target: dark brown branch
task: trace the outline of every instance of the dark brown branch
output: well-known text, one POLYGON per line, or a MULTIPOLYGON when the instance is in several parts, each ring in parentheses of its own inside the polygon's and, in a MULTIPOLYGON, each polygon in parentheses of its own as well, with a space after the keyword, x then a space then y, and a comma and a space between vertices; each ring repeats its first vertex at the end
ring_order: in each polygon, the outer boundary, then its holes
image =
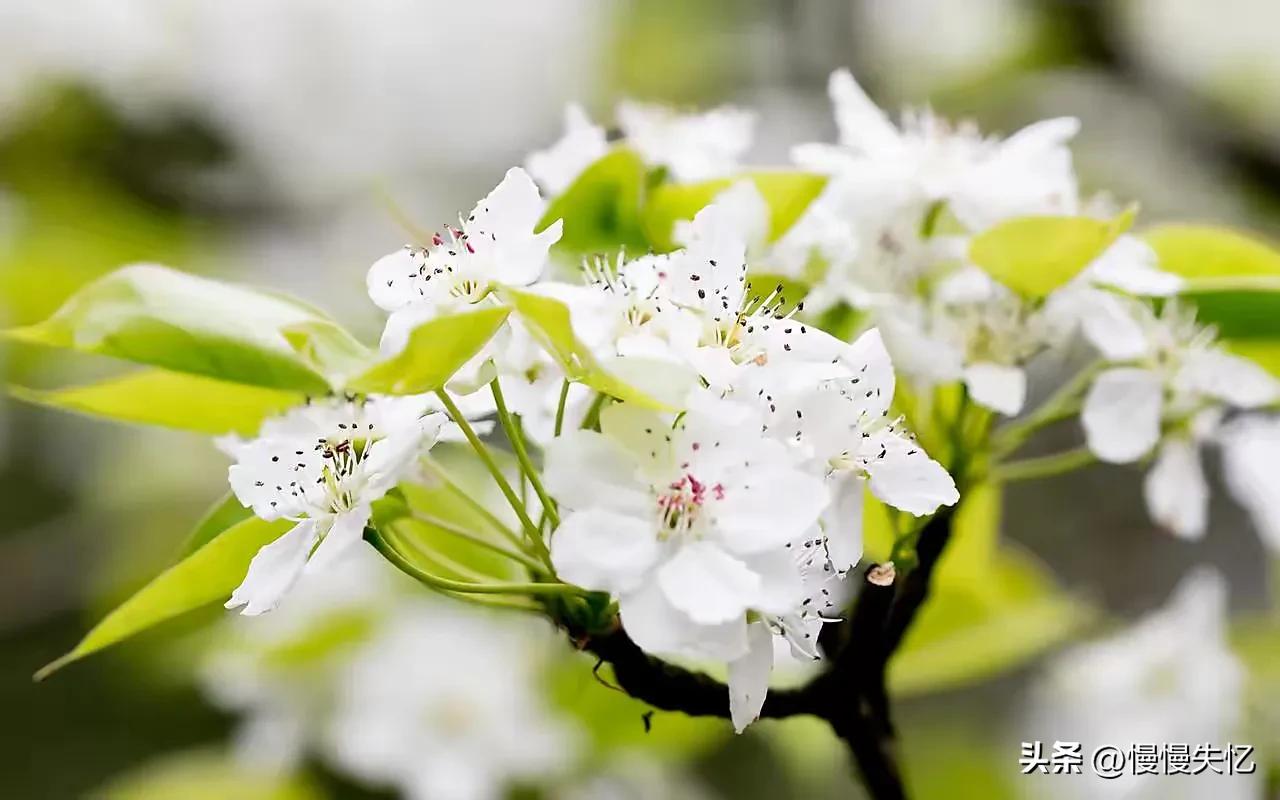
MULTIPOLYGON (((826 624, 818 639, 830 666, 802 688, 770 691, 761 712, 761 718, 783 718, 809 714, 824 719, 847 745, 872 798, 876 800, 905 800, 906 793, 896 757, 896 740, 886 685, 887 665, 928 596, 932 575, 949 539, 954 512, 946 508, 924 525, 917 543, 917 566, 900 580, 892 564, 873 565, 865 571, 859 595, 846 621, 826 624)), ((568 631, 581 648, 611 665, 618 685, 631 696, 662 710, 697 716, 730 717, 728 686, 706 675, 676 666, 645 654, 616 622, 611 630, 590 635, 568 631)))

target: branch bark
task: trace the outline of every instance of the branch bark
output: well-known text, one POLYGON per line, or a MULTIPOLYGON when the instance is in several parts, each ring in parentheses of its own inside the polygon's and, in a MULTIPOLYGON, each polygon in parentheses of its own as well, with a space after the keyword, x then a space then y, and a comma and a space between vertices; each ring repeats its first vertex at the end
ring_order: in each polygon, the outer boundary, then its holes
MULTIPOLYGON (((846 744, 873 800, 905 800, 907 794, 898 763, 896 740, 886 682, 888 664, 928 596, 934 569, 950 538, 953 510, 945 508, 923 527, 917 545, 917 567, 900 580, 892 564, 872 565, 864 573, 859 595, 846 621, 826 624, 819 639, 830 667, 801 688, 769 691, 760 718, 784 718, 808 714, 825 720, 846 744)), ((681 668, 644 653, 617 623, 608 633, 590 635, 569 631, 581 648, 611 665, 618 685, 628 694, 659 709, 697 716, 729 717, 729 687, 707 675, 681 668)))

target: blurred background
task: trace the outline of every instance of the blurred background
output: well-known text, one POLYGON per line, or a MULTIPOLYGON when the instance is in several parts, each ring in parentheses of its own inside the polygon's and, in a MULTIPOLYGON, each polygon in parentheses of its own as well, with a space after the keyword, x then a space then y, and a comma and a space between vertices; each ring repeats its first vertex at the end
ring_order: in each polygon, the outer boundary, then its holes
MULTIPOLYGON (((335 0, 0 0, 0 314, 6 327, 42 320, 77 287, 124 262, 148 261, 284 289, 323 306, 372 341, 381 323, 363 288, 367 266, 405 240, 398 214, 433 228, 470 205, 511 165, 558 138, 564 104, 577 100, 600 120, 625 96, 701 108, 730 102, 760 111, 754 164, 783 163, 791 143, 835 138, 825 81, 832 68, 848 66, 883 108, 928 104, 948 116, 973 118, 988 132, 1009 132, 1042 117, 1076 115, 1084 121, 1075 149, 1082 186, 1141 203, 1144 220, 1214 221, 1280 235, 1280 5, 1273 0, 832 0, 818 4, 781 0, 370 0, 357 4, 335 0)), ((70 647, 96 618, 170 562, 190 528, 222 491, 225 463, 212 447, 190 436, 97 423, 0 401, 0 706, 0 798, 195 797, 187 788, 136 789, 158 774, 212 776, 237 769, 226 751, 240 716, 195 679, 216 610, 187 619, 35 685, 30 673, 70 647)), ((1138 471, 1103 466, 1071 479, 1016 485, 1006 495, 1001 533, 1043 559, 1063 583, 1101 611, 1097 634, 1162 605, 1192 565, 1212 564, 1226 579, 1231 610, 1243 616, 1268 608, 1268 559, 1240 511, 1215 499, 1213 531, 1202 543, 1179 542, 1147 521, 1138 471)), ((645 708, 615 700, 576 659, 570 666, 573 702, 615 713, 624 751, 643 754, 642 775, 617 794, 586 783, 548 796, 668 797, 684 791, 710 797, 855 797, 840 750, 821 729, 803 721, 761 724, 742 737, 640 717, 645 708), (654 745, 674 727, 676 744, 654 745)), ((995 678, 909 694, 899 706, 905 758, 920 797, 1034 797, 1018 774, 1018 743, 1029 735, 1037 687, 1060 648, 1050 648, 995 678)), ((214 788, 208 797, 383 797, 315 758, 287 788, 214 788)), ((9 346, 2 354, 7 381, 39 386, 88 377, 93 365, 9 346)))

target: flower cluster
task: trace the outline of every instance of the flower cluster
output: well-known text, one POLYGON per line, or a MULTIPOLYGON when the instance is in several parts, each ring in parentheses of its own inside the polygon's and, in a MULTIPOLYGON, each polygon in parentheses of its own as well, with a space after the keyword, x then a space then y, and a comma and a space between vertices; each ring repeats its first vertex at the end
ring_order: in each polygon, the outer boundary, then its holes
MULTIPOLYGON (((327 563, 366 531, 372 509, 397 483, 416 479, 416 465, 450 422, 478 450, 519 521, 508 537, 539 596, 564 590, 607 595, 627 635, 648 653, 728 664, 732 718, 740 731, 758 715, 766 696, 778 638, 799 658, 819 660, 818 632, 843 614, 852 591, 845 577, 863 556, 863 507, 867 493, 910 519, 959 501, 957 482, 910 430, 918 427, 968 481, 1017 474, 1008 458, 1036 428, 1080 411, 1089 450, 1103 461, 1128 462, 1159 451, 1145 491, 1155 519, 1186 537, 1204 532, 1207 496, 1196 448, 1208 440, 1224 442, 1231 487, 1252 508, 1275 508, 1273 483, 1257 478, 1277 437, 1254 435, 1267 419, 1223 421, 1229 411, 1274 405, 1280 384, 1253 363, 1226 353, 1175 298, 1185 282, 1162 269, 1148 244, 1118 228, 1076 272, 1042 295, 1029 294, 977 264, 973 244, 1008 221, 1029 218, 1100 220, 1115 212, 1105 200, 1081 200, 1066 144, 1079 126, 1073 119, 1041 121, 1002 141, 919 110, 895 124, 841 71, 830 80, 841 141, 796 147, 795 162, 823 176, 822 188, 788 229, 771 233, 773 210, 754 179, 728 180, 708 204, 672 226, 676 250, 587 256, 576 270, 551 258, 565 227, 541 192, 568 193, 581 173, 616 147, 630 148, 656 174, 686 182, 730 173, 750 144, 751 115, 730 109, 685 116, 633 103, 619 107, 623 141, 613 146, 579 107, 569 108, 564 138, 513 170, 459 222, 379 259, 368 272, 368 294, 389 316, 380 346, 384 359, 403 355, 420 326, 477 310, 515 308, 493 337, 433 395, 349 397, 319 402, 267 422, 254 441, 230 441, 232 489, 262 520, 293 519, 297 527, 260 551, 228 605, 256 615, 273 607, 303 571, 327 563), (992 434, 995 415, 1018 416, 1028 400, 1027 365, 1045 352, 1067 352, 1078 338, 1090 343, 1098 359, 1041 407, 992 434), (518 492, 475 431, 494 416, 518 457, 518 492), (559 329, 529 307, 561 309, 559 329), (911 384, 896 398, 895 365, 911 384), (948 386, 962 387, 959 402, 945 400, 948 386)), ((428 585, 455 594, 493 590, 421 573, 428 585)), ((386 556, 403 560, 394 545, 374 537, 386 556)), ((911 525, 893 548, 910 547, 911 525)))

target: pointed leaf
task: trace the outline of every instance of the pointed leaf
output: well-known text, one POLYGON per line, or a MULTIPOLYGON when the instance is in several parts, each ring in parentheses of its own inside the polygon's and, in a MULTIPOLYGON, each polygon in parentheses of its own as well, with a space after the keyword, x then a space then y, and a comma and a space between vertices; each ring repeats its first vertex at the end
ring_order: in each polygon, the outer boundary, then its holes
POLYGON ((117 271, 86 286, 70 298, 52 317, 35 325, 6 332, 10 339, 108 356, 171 370, 253 385, 317 393, 329 390, 330 382, 292 348, 282 331, 306 323, 329 322, 308 306, 275 294, 195 276, 154 265, 134 265, 117 271))
POLYGON ((434 318, 413 331, 405 348, 400 354, 378 364, 349 382, 348 388, 356 392, 404 395, 419 394, 439 389, 465 364, 484 347, 504 323, 510 312, 510 308, 495 306, 434 318))
POLYGON ((570 308, 559 300, 531 292, 504 287, 501 293, 533 335, 556 361, 570 379, 617 399, 665 411, 680 403, 696 376, 677 365, 646 358, 614 358, 603 364, 578 337, 573 330, 570 308), (638 389, 635 384, 644 384, 645 390, 638 389))
POLYGON ((183 543, 179 551, 179 562, 189 556, 229 528, 251 517, 253 513, 251 509, 244 506, 232 492, 228 492, 207 511, 183 543))
POLYGON ((1143 236, 1159 256, 1159 263, 1162 270, 1188 278, 1211 278, 1248 275, 1280 275, 1280 251, 1268 243, 1244 233, 1227 228, 1201 225, 1171 224, 1159 226, 1145 232, 1143 236))
POLYGON ((109 614, 85 636, 73 650, 40 670, 35 677, 40 681, 65 666, 184 613, 229 597, 245 576, 250 562, 260 548, 287 532, 294 523, 285 519, 268 523, 255 517, 239 523, 224 531, 182 561, 162 573, 109 614))
POLYGON ((1036 216, 1011 219, 1000 223, 974 237, 970 244, 969 259, 1007 287, 1028 297, 1043 297, 1066 284, 1132 226, 1137 210, 1132 207, 1113 219, 1105 220, 1079 216, 1036 216))
POLYGON ((1260 340, 1280 340, 1280 275, 1250 275, 1235 277, 1207 278, 1189 280, 1180 295, 1194 304, 1197 310, 1197 320, 1203 324, 1214 326, 1220 336, 1227 339, 1260 340))
POLYGON ((220 381, 195 375, 157 370, 144 370, 87 385, 51 390, 40 390, 14 386, 8 391, 17 399, 53 408, 136 424, 153 425, 214 435, 233 433, 248 435, 256 433, 264 419, 304 402, 306 396, 300 393, 220 381))

